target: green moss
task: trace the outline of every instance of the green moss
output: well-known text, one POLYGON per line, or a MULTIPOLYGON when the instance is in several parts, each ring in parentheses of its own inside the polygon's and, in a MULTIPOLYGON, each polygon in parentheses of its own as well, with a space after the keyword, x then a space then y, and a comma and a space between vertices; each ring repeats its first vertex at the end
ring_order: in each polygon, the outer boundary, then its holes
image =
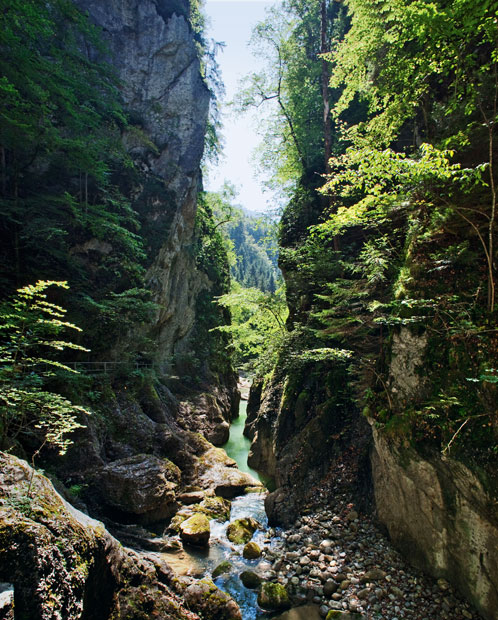
POLYGON ((260 590, 258 594, 258 603, 263 609, 274 610, 286 609, 290 607, 290 600, 286 589, 282 584, 269 582, 266 582, 261 584, 260 590))
POLYGON ((212 575, 213 578, 216 578, 223 574, 228 573, 229 573, 232 567, 232 563, 226 560, 222 562, 213 570, 212 575))
POLYGON ((249 518, 245 518, 243 519, 238 519, 228 525, 227 532, 227 536, 229 540, 235 544, 245 544, 249 541, 256 530, 261 526, 255 519, 249 518))
POLYGON ((247 559, 258 559, 261 555, 261 549, 257 543, 250 541, 244 546, 243 553, 243 557, 247 559))
POLYGON ((195 506, 195 510, 201 512, 210 518, 223 522, 228 520, 230 516, 231 503, 229 500, 216 496, 214 497, 207 497, 199 504, 195 506))

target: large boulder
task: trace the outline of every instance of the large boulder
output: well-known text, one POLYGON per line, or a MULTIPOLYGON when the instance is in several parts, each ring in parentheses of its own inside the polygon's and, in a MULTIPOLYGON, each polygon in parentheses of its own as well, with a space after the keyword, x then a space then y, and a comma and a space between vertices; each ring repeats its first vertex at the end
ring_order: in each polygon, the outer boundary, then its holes
POLYGON ((271 611, 275 611, 288 609, 290 606, 290 600, 286 589, 282 584, 271 582, 265 582, 261 584, 257 601, 259 606, 263 609, 271 611))
POLYGON ((242 620, 242 616, 239 608, 236 602, 227 594, 219 589, 211 580, 207 578, 189 585, 184 592, 184 599, 186 604, 200 611, 204 620, 242 620))
POLYGON ((236 496, 244 493, 246 488, 251 487, 262 488, 262 484, 251 475, 236 468, 236 462, 228 456, 224 450, 219 448, 211 448, 204 453, 200 460, 201 469, 199 481, 203 488, 209 488, 213 490, 217 496, 230 499, 236 496))
POLYGON ((0 452, 0 580, 14 585, 15 617, 20 619, 53 620, 60 618, 71 620, 83 617, 95 620, 127 620, 140 617, 153 617, 198 620, 198 616, 185 608, 183 602, 168 585, 173 583, 173 573, 157 554, 140 554, 125 548, 107 532, 102 524, 71 506, 56 492, 51 482, 44 476, 36 472, 24 461, 0 452))
POLYGON ((255 531, 261 528, 261 524, 253 517, 238 519, 229 524, 227 531, 227 537, 233 544, 245 544, 250 541, 255 531))
POLYGON ((180 535, 181 539, 186 543, 197 546, 208 546, 210 535, 210 526, 208 518, 204 514, 196 513, 181 523, 179 527, 180 535))
POLYGON ((94 478, 94 484, 104 505, 122 513, 134 515, 142 522, 150 522, 167 518, 173 514, 177 508, 175 493, 180 481, 181 473, 179 468, 167 459, 145 454, 140 454, 114 461, 103 467, 97 472, 94 478))

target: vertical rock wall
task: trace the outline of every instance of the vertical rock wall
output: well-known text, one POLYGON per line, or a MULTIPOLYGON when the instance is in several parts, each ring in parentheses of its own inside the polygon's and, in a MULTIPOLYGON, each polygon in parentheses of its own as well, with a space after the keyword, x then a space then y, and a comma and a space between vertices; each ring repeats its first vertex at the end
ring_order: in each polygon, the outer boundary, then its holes
POLYGON ((386 526, 393 541, 419 568, 439 578, 445 578, 457 586, 476 606, 487 619, 494 620, 498 619, 498 515, 496 499, 477 476, 461 463, 436 453, 421 455, 413 448, 390 442, 374 428, 374 448, 372 456, 372 469, 378 518, 386 526))
POLYGON ((157 361, 166 366, 173 353, 186 348, 185 341, 194 325, 196 300, 199 292, 211 284, 196 268, 192 250, 197 195, 200 185, 200 162, 202 157, 209 105, 210 93, 201 75, 199 55, 195 39, 187 18, 189 6, 187 1, 159 0, 74 0, 102 30, 110 53, 109 60, 120 79, 123 99, 133 127, 125 137, 126 146, 140 170, 140 176, 132 191, 133 206, 139 213, 148 232, 148 246, 149 266, 147 280, 159 307, 152 330, 157 346, 157 361))

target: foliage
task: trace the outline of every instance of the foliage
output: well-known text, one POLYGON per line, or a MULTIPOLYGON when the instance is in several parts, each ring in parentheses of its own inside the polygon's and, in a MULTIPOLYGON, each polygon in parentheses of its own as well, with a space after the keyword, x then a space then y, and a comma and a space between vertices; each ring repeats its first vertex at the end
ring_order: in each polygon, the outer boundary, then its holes
POLYGON ((53 375, 55 370, 73 371, 54 357, 66 349, 87 350, 80 346, 60 338, 60 333, 68 329, 80 331, 78 327, 65 320, 66 309, 47 300, 46 289, 52 286, 68 289, 67 282, 39 281, 35 284, 20 288, 13 300, 2 303, 0 310, 0 443, 4 449, 20 438, 34 435, 43 437, 42 445, 49 444, 58 449, 60 454, 64 454, 71 443, 70 433, 83 426, 78 420, 90 412, 83 408, 75 405, 64 397, 45 388, 46 380, 53 375))
POLYGON ((231 291, 218 299, 220 305, 228 309, 231 315, 231 324, 217 329, 231 334, 233 339, 234 357, 234 363, 237 368, 252 372, 257 371, 261 374, 268 372, 275 362, 279 347, 286 332, 285 325, 287 311, 283 289, 279 289, 274 293, 267 293, 255 288, 246 288, 234 281, 231 291))
MULTIPOLYGON (((278 7, 271 8, 266 19, 255 27, 251 40, 255 55, 262 57, 266 63, 265 70, 247 76, 237 100, 238 107, 243 110, 252 107, 260 108, 264 103, 273 102, 264 130, 264 135, 261 151, 261 166, 264 171, 272 170, 270 185, 286 185, 291 192, 296 188, 296 183, 308 170, 323 171, 324 167, 323 159, 324 147, 323 108, 321 46, 321 1, 288 0, 278 7)), ((326 2, 326 36, 334 41, 345 28, 345 11, 338 2, 326 2)))
MULTIPOLYGON (((117 311, 123 297, 134 297, 143 277, 145 256, 141 224, 123 188, 136 177, 136 171, 121 142, 121 133, 128 125, 121 104, 118 83, 109 66, 93 59, 107 55, 99 32, 70 0, 51 0, 45 3, 28 2, 1 2, 0 55, 0 212, 3 220, 0 225, 1 257, 0 280, 6 293, 24 282, 39 278, 68 279, 72 285, 67 304, 72 316, 85 327, 84 336, 97 354, 115 342, 121 321, 117 311), (102 307, 113 307, 115 319, 103 329, 95 317, 102 307)), ((134 126, 129 132, 139 135, 140 129, 134 126)))
POLYGON ((473 3, 468 0, 446 3, 413 0, 385 1, 349 0, 331 20, 327 30, 331 81, 328 95, 335 127, 327 170, 319 158, 325 147, 320 115, 327 99, 320 91, 320 52, 324 50, 318 4, 295 1, 284 2, 254 33, 262 53, 273 60, 265 73, 251 76, 242 97, 242 105, 260 105, 268 99, 276 101, 277 119, 266 141, 266 166, 280 166, 275 182, 290 184, 290 199, 281 221, 279 262, 285 275, 290 316, 287 322, 290 331, 280 349, 279 368, 291 378, 298 372, 291 361, 314 356, 316 351, 351 351, 355 405, 368 410, 382 425, 454 451, 473 445, 483 453, 494 449, 497 433, 495 381, 496 355, 495 267, 496 263, 496 129, 498 118, 498 15, 493 2, 473 3), (413 337, 427 338, 419 390, 406 401, 397 392, 390 372, 392 344, 400 330, 409 330, 413 337), (321 197, 315 192, 325 170, 321 197))

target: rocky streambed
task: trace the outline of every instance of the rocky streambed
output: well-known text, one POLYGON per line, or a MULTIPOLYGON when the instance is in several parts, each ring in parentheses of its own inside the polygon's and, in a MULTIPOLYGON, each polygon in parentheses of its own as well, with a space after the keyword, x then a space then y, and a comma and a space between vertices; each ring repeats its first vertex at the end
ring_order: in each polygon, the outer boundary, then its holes
MULTIPOLYGON (((481 618, 467 602, 463 601, 445 580, 434 581, 410 566, 392 546, 369 517, 357 511, 351 494, 337 476, 336 483, 330 482, 312 495, 296 522, 284 531, 269 527, 264 509, 264 493, 251 493, 232 499, 230 518, 223 522, 212 520, 209 550, 202 552, 189 549, 189 557, 196 562, 192 573, 211 578, 220 589, 229 593, 239 605, 243 620, 253 620, 272 617, 283 620, 348 618, 398 620, 460 620, 481 618), (227 534, 231 523, 248 518, 255 519, 260 525, 243 541, 231 542, 227 534), (255 557, 247 557, 245 544, 250 539, 258 551, 255 557)), ((242 428, 246 404, 242 404, 241 417, 233 428, 228 453, 236 458, 240 467, 250 472, 246 463, 248 446, 242 446, 242 428)))

